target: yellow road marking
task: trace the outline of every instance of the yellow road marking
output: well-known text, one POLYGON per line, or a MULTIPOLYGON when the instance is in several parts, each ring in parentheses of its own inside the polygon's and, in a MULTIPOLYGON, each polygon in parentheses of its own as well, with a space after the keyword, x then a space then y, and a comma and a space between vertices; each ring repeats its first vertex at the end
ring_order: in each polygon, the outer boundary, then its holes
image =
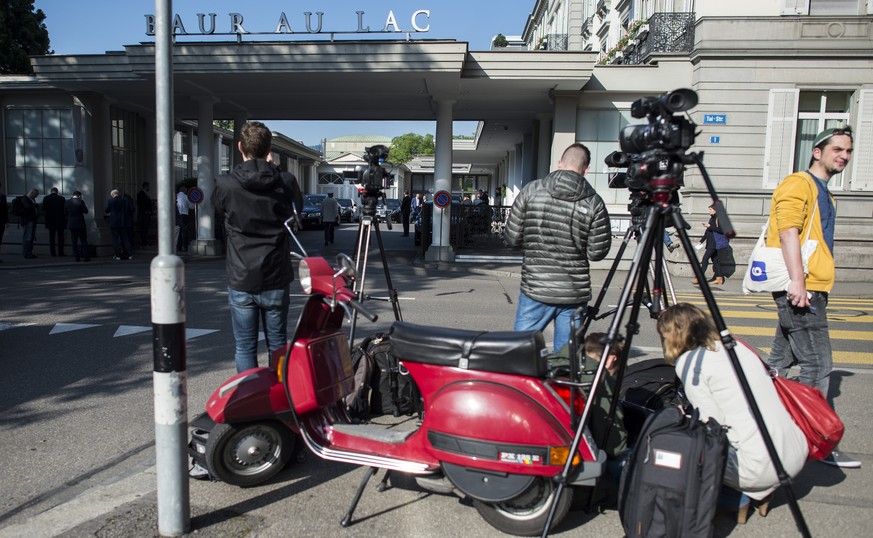
MULTIPOLYGON (((858 364, 873 365, 873 353, 845 351, 832 351, 832 358, 834 363, 858 364)), ((758 348, 759 349, 769 354, 771 349, 772 348, 758 348)))
MULTIPOLYGON (((844 340, 867 341, 873 341, 873 331, 854 331, 830 329, 829 333, 831 340, 844 340)), ((775 333, 775 326, 760 327, 756 326, 730 326, 729 328, 732 333, 741 336, 773 336, 775 333)))

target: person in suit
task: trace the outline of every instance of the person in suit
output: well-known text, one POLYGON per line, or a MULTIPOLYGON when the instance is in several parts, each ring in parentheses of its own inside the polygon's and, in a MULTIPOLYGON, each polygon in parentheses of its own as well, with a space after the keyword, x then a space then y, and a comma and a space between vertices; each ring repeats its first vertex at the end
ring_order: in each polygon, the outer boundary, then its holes
POLYGON ((66 220, 64 215, 66 199, 58 193, 58 188, 50 188, 50 194, 43 199, 42 205, 42 209, 45 216, 45 228, 49 231, 50 256, 65 256, 64 251, 64 244, 65 242, 64 233, 66 226, 66 220))
POLYGON ((143 182, 141 190, 137 193, 136 210, 141 247, 149 246, 149 235, 151 219, 153 214, 153 204, 149 193, 150 187, 150 182, 143 182))
POLYGON ((130 205, 127 199, 123 196, 119 190, 113 189, 107 202, 105 212, 108 216, 110 229, 112 234, 114 253, 113 260, 126 260, 131 258, 132 249, 130 243, 129 236, 126 229, 126 223, 129 219, 130 205))
POLYGON ((71 198, 65 202, 65 214, 67 227, 70 231, 71 237, 71 245, 77 263, 83 259, 86 262, 90 261, 89 249, 87 239, 87 230, 84 215, 89 213, 88 207, 82 199, 82 193, 78 190, 73 192, 73 194, 71 198))
POLYGON ((409 237, 409 229, 410 217, 412 209, 412 200, 408 191, 405 191, 402 199, 400 205, 401 218, 403 227, 403 237, 409 237))

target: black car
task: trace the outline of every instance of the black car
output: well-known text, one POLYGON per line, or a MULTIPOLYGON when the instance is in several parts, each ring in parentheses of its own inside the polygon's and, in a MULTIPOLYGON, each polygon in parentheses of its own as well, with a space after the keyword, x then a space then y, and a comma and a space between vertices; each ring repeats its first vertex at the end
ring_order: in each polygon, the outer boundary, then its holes
POLYGON ((309 194, 304 196, 304 206, 301 215, 303 229, 319 227, 321 224, 321 205, 326 196, 323 194, 309 194))
POLYGON ((337 201, 341 208, 340 216, 340 220, 346 222, 352 222, 354 217, 355 210, 353 201, 350 199, 346 199, 338 198, 337 201))
POLYGON ((398 199, 387 198, 383 200, 378 200, 376 210, 378 219, 384 222, 390 216, 392 222, 400 222, 401 218, 399 210, 400 206, 400 200, 398 199))

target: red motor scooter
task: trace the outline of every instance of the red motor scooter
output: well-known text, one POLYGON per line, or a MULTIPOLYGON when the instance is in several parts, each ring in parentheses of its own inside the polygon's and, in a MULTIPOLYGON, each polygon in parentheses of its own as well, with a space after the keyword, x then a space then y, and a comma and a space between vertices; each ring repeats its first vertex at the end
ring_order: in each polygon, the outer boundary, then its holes
MULTIPOLYGON (((584 416, 583 400, 565 379, 550 378, 545 344, 542 332, 486 332, 422 326, 396 321, 389 331, 394 353, 420 389, 424 414, 417 429, 401 432, 378 425, 356 423, 348 417, 344 398, 354 389, 354 375, 348 340, 342 323, 356 312, 373 321, 377 318, 358 301, 348 285, 356 278, 354 264, 348 256, 339 254, 337 271, 322 257, 306 257, 300 264, 299 281, 308 296, 288 347, 274 354, 270 367, 247 370, 226 381, 208 400, 206 413, 193 421, 192 453, 218 480, 249 487, 273 477, 289 460, 299 439, 313 453, 324 459, 370 467, 341 523, 348 526, 365 485, 379 468, 388 470, 379 487, 383 490, 391 471, 413 474, 419 486, 430 491, 467 495, 483 518, 502 532, 532 536, 542 533, 558 488, 555 480, 569 459, 579 416, 584 416)), ((603 470, 605 458, 585 428, 564 483, 570 486, 593 486, 603 470)), ((554 527, 567 514, 572 498, 572 488, 563 488, 551 521, 554 527)))

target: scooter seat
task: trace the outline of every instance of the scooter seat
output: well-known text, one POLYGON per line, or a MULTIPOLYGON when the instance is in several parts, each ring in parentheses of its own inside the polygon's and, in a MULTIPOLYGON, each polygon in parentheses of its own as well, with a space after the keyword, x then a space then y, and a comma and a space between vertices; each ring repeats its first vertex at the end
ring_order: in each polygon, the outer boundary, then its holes
POLYGON ((547 348, 541 331, 500 331, 486 332, 425 326, 397 321, 393 323, 389 334, 392 345, 392 352, 400 361, 431 364, 435 365, 534 377, 545 377, 548 371, 547 348))

